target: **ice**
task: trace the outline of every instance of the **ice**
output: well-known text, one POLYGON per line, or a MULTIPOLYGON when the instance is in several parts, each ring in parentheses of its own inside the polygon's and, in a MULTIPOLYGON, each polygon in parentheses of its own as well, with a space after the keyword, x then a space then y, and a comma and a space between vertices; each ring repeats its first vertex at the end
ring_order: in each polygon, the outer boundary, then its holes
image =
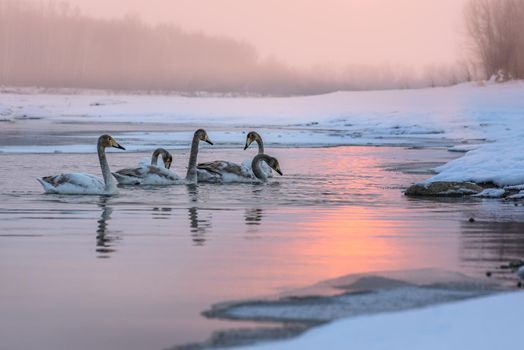
POLYGON ((488 188, 479 193, 473 196, 476 196, 474 197, 493 198, 498 198, 502 197, 505 193, 506 192, 504 189, 498 188, 488 188))
POLYGON ((382 290, 373 292, 350 294, 337 297, 317 299, 299 303, 292 300, 287 303, 276 304, 239 306, 231 310, 228 314, 231 318, 278 321, 298 321, 302 320, 312 322, 316 321, 320 322, 333 320, 345 317, 408 309, 439 303, 463 299, 483 294, 479 291, 457 290, 438 288, 422 288, 414 286, 408 286, 399 288, 382 290))

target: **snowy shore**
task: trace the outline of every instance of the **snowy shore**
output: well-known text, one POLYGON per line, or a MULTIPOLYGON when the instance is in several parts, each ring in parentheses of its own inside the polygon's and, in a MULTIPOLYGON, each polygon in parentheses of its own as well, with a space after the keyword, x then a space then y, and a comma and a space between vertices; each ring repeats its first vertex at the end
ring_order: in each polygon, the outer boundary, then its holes
POLYGON ((485 297, 459 302, 427 307, 420 309, 341 320, 312 330, 295 339, 246 347, 241 349, 271 350, 286 349, 318 349, 328 347, 332 349, 387 349, 391 350, 418 349, 469 349, 482 350, 518 348, 521 329, 521 307, 524 303, 524 292, 515 292, 485 297))

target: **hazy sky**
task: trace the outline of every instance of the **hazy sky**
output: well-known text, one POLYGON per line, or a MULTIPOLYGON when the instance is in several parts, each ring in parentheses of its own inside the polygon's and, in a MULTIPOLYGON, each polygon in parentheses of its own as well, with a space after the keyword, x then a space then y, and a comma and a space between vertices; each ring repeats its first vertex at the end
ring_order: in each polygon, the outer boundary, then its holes
POLYGON ((198 31, 213 35, 225 35, 252 43, 263 57, 272 56, 291 65, 310 66, 316 64, 361 64, 402 63, 408 65, 423 66, 428 64, 454 62, 459 55, 462 32, 462 9, 465 0, 68 0, 80 7, 83 13, 96 16, 117 17, 134 14, 149 22, 172 22, 187 30, 198 31))

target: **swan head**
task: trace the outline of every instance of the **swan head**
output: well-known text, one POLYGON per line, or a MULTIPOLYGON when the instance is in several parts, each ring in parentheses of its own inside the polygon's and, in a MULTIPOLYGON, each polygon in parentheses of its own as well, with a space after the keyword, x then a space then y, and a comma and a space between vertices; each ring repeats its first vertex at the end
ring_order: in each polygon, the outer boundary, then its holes
POLYGON ((211 145, 213 145, 213 142, 210 141, 208 137, 207 132, 203 129, 198 129, 195 133, 195 137, 198 137, 199 140, 202 141, 206 142, 211 145))
POLYGON ((167 153, 166 152, 163 156, 163 162, 166 169, 170 169, 171 163, 172 165, 172 159, 173 161, 171 154, 167 153))
POLYGON ((248 133, 246 139, 246 143, 244 149, 245 150, 254 142, 260 139, 260 135, 256 132, 252 131, 248 133))
POLYGON ((105 148, 110 147, 112 147, 124 150, 126 149, 118 143, 113 137, 107 134, 103 134, 105 135, 100 136, 98 140, 98 144, 105 148))
POLYGON ((277 159, 273 157, 269 157, 268 161, 267 159, 267 164, 275 171, 280 175, 282 176, 283 174, 281 170, 280 169, 279 163, 277 159))

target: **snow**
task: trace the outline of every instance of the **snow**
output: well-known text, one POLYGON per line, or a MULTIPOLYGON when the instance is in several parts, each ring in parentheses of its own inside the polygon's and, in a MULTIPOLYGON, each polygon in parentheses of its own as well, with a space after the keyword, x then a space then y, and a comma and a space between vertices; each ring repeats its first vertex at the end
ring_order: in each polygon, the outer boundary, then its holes
POLYGON ((240 348, 261 350, 298 349, 302 350, 327 348, 332 349, 365 349, 369 350, 380 349, 396 350, 415 349, 434 350, 447 349, 473 349, 477 350, 508 349, 519 347, 518 337, 521 333, 521 307, 524 303, 524 293, 516 292, 468 300, 407 311, 366 316, 340 320, 312 330, 295 339, 240 348))
POLYGON ((504 186, 515 185, 524 183, 524 134, 516 136, 502 139, 496 142, 483 145, 477 149, 468 152, 462 157, 452 161, 436 169, 438 174, 427 180, 427 182, 442 181, 466 181, 479 183, 492 182, 499 186, 504 186))
POLYGON ((505 189, 499 188, 488 188, 479 193, 474 195, 475 197, 490 198, 498 198, 502 197, 505 193, 506 192, 505 189))
MULTIPOLYGON (((472 82, 452 87, 412 90, 338 92, 324 95, 278 98, 237 97, 233 98, 168 96, 156 95, 122 95, 108 96, 101 93, 95 94, 47 94, 1 93, 1 104, 19 117, 40 118, 57 122, 82 122, 171 123, 210 126, 276 126, 305 131, 310 130, 318 133, 301 135, 303 139, 326 137, 358 139, 362 138, 380 143, 382 138, 397 138, 416 137, 439 139, 446 137, 465 139, 482 139, 508 133, 507 127, 516 126, 524 109, 523 95, 524 83, 493 84, 481 87, 472 82)), ((317 141, 324 144, 324 138, 317 141)))

